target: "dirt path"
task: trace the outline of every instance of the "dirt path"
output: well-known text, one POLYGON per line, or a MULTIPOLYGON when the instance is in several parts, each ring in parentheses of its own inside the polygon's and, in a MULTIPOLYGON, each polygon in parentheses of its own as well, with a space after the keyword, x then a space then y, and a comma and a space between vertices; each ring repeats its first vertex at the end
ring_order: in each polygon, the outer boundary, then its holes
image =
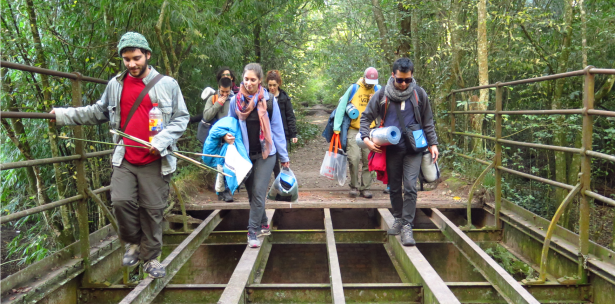
MULTIPOLYGON (((347 181, 344 186, 340 186, 336 181, 330 180, 320 175, 320 167, 329 145, 324 138, 319 135, 307 143, 290 154, 290 158, 291 168, 296 176, 299 185, 300 195, 300 202, 303 200, 326 200, 347 201, 352 202, 367 199, 361 198, 350 198, 347 193, 350 189, 348 184, 350 179, 347 171, 347 181)), ((454 199, 455 194, 450 191, 445 183, 424 184, 424 191, 418 192, 418 197, 424 199, 460 201, 465 198, 454 199)), ((330 114, 319 108, 318 111, 313 111, 314 115, 308 116, 307 117, 311 123, 318 125, 320 130, 323 130, 330 114)), ((195 203, 200 203, 217 202, 217 197, 214 192, 205 190, 191 197, 191 201, 195 203)), ((390 195, 382 193, 386 187, 383 183, 375 179, 371 187, 371 190, 374 196, 373 200, 388 200, 390 195)), ((247 201, 246 190, 241 190, 234 195, 235 202, 242 202, 247 201)), ((273 174, 270 183, 273 182, 273 174)))

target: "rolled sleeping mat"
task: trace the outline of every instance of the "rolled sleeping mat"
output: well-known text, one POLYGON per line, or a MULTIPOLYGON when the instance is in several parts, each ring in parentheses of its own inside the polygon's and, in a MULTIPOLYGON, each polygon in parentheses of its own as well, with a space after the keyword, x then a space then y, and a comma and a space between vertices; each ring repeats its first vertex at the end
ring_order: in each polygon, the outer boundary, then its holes
POLYGON ((400 129, 394 126, 379 128, 372 130, 370 135, 372 141, 377 144, 381 146, 394 145, 398 144, 401 138, 401 134, 400 129))
POLYGON ((437 180, 440 176, 440 171, 437 162, 433 163, 431 162, 433 161, 432 156, 430 152, 424 152, 422 156, 421 169, 421 173, 424 178, 424 182, 431 183, 437 180))
POLYGON ((353 104, 349 103, 346 108, 346 112, 351 119, 356 119, 359 115, 360 114, 359 111, 353 104))
MULTIPOLYGON (((370 135, 371 140, 375 143, 381 146, 395 145, 398 144, 401 138, 401 133, 398 128, 394 126, 389 126, 391 127, 379 128, 371 130, 370 135)), ((361 133, 357 133, 356 138, 356 142, 359 147, 363 149, 368 148, 361 138, 361 133)))

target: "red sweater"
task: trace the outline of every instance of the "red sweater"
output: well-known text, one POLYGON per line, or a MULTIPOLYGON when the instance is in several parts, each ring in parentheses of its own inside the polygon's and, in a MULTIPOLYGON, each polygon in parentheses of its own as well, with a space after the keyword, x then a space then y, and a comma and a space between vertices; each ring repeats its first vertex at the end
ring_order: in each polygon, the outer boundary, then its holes
MULTIPOLYGON (((143 140, 149 141, 149 112, 153 107, 148 93, 144 98, 132 117, 125 131, 125 133, 143 140)), ((142 80, 128 75, 124 78, 124 84, 120 102, 121 108, 121 126, 124 126, 128 115, 134 103, 141 92, 146 87, 142 80)), ((126 152, 124 158, 130 163, 134 165, 145 165, 159 159, 161 157, 150 154, 148 149, 128 147, 126 147, 126 152)), ((129 139, 124 138, 124 144, 129 145, 143 146, 143 145, 129 139)))

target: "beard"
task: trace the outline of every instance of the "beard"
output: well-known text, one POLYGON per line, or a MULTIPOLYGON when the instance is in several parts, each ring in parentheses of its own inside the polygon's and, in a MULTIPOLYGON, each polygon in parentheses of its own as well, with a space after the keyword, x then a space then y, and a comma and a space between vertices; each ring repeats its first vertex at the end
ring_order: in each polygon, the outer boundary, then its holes
POLYGON ((136 78, 139 78, 145 73, 149 66, 149 58, 148 60, 147 58, 145 63, 140 69, 136 70, 130 69, 129 71, 130 75, 136 78), (134 72, 138 72, 137 71, 139 72, 135 75, 134 72))

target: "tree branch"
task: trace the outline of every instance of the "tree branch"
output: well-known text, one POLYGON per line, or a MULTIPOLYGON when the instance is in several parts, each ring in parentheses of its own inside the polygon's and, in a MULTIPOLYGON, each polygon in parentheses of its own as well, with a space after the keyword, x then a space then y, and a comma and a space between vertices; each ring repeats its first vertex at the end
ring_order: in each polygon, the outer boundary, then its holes
POLYGON ((526 29, 522 23, 520 23, 520 27, 521 27, 526 37, 534 48, 536 53, 545 61, 549 69, 551 74, 556 74, 553 68, 550 63, 547 59, 544 54, 545 51, 538 45, 535 42, 531 37, 526 29))

